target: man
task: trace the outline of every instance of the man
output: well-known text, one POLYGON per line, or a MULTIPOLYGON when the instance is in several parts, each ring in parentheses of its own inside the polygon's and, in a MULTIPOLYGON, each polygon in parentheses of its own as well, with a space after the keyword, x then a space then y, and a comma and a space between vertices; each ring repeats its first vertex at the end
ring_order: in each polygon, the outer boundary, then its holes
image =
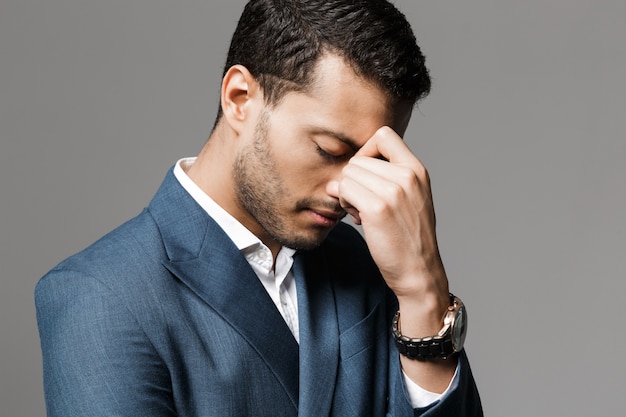
POLYGON ((474 416, 483 414, 462 344, 465 326, 462 302, 448 293, 448 282, 437 250, 434 215, 427 172, 402 140, 414 103, 429 92, 430 83, 424 60, 405 17, 386 1, 252 0, 247 4, 233 37, 222 82, 220 110, 212 134, 197 158, 181 159, 169 174, 146 211, 53 269, 37 286, 36 297, 43 355, 46 401, 49 416, 413 416, 474 416), (354 229, 339 221, 347 213, 364 228, 365 243, 354 229))

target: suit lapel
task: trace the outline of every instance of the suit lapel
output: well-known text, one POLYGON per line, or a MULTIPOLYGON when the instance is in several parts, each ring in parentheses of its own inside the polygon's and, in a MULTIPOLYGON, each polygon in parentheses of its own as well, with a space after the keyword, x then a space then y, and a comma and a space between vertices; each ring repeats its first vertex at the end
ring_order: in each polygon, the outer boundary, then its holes
POLYGON ((283 319, 252 269, 233 243, 224 232, 188 194, 170 172, 149 208, 160 229, 169 259, 162 262, 169 270, 209 305, 245 339, 268 365, 287 392, 294 405, 298 405, 298 345, 283 319))
POLYGON ((298 416, 328 416, 332 402, 338 368, 339 346, 339 334, 334 294, 328 271, 319 251, 307 253, 299 253, 294 260, 293 272, 297 283, 300 337, 300 388, 298 416))

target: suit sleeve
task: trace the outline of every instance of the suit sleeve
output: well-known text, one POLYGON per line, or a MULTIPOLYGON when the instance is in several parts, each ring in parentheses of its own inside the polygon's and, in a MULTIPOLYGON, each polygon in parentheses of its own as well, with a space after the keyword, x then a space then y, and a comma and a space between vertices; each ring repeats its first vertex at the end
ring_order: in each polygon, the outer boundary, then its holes
POLYGON ((411 409, 410 402, 402 378, 398 355, 393 349, 390 356, 390 383, 389 410, 387 417, 411 416, 418 417, 483 417, 483 411, 479 395, 465 351, 460 352, 459 361, 458 378, 456 382, 441 399, 424 408, 411 409))
MULTIPOLYGON (((389 400, 387 417, 482 417, 483 413, 481 401, 465 350, 460 352, 456 378, 445 394, 437 401, 423 408, 413 409, 405 386, 401 368, 399 354, 396 348, 391 332, 389 332, 388 340, 389 364, 388 362, 389 376, 388 386, 389 392, 389 400)), ((387 299, 387 305, 391 307, 387 312, 389 318, 387 323, 390 323, 392 314, 397 310, 397 302, 392 292, 388 290, 387 299)), ((391 326, 387 324, 387 330, 391 326)))
POLYGON ((35 291, 35 299, 43 359, 44 387, 48 417, 100 416, 167 417, 176 415, 172 398, 170 380, 167 369, 136 319, 121 299, 98 279, 74 271, 54 270, 40 280, 35 291))

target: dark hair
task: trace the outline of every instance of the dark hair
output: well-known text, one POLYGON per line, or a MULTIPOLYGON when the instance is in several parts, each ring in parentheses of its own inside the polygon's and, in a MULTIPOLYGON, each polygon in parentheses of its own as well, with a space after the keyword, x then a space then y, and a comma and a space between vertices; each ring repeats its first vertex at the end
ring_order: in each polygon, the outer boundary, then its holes
POLYGON ((309 87, 316 62, 325 52, 331 52, 343 58, 359 76, 379 86, 394 101, 408 101, 413 103, 427 95, 430 90, 430 77, 424 64, 425 60, 417 44, 410 25, 403 14, 386 0, 251 0, 246 5, 233 35, 224 71, 237 64, 244 65, 259 82, 267 104, 274 105, 289 91, 305 91, 309 87))

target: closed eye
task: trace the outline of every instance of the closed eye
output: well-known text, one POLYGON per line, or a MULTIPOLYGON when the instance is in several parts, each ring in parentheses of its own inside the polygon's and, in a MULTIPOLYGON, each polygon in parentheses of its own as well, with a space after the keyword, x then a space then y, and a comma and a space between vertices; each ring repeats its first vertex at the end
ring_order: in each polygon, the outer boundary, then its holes
POLYGON ((340 162, 349 159, 350 155, 345 153, 339 154, 334 154, 327 151, 318 145, 316 143, 316 150, 319 155, 323 158, 329 161, 334 162, 340 162))

